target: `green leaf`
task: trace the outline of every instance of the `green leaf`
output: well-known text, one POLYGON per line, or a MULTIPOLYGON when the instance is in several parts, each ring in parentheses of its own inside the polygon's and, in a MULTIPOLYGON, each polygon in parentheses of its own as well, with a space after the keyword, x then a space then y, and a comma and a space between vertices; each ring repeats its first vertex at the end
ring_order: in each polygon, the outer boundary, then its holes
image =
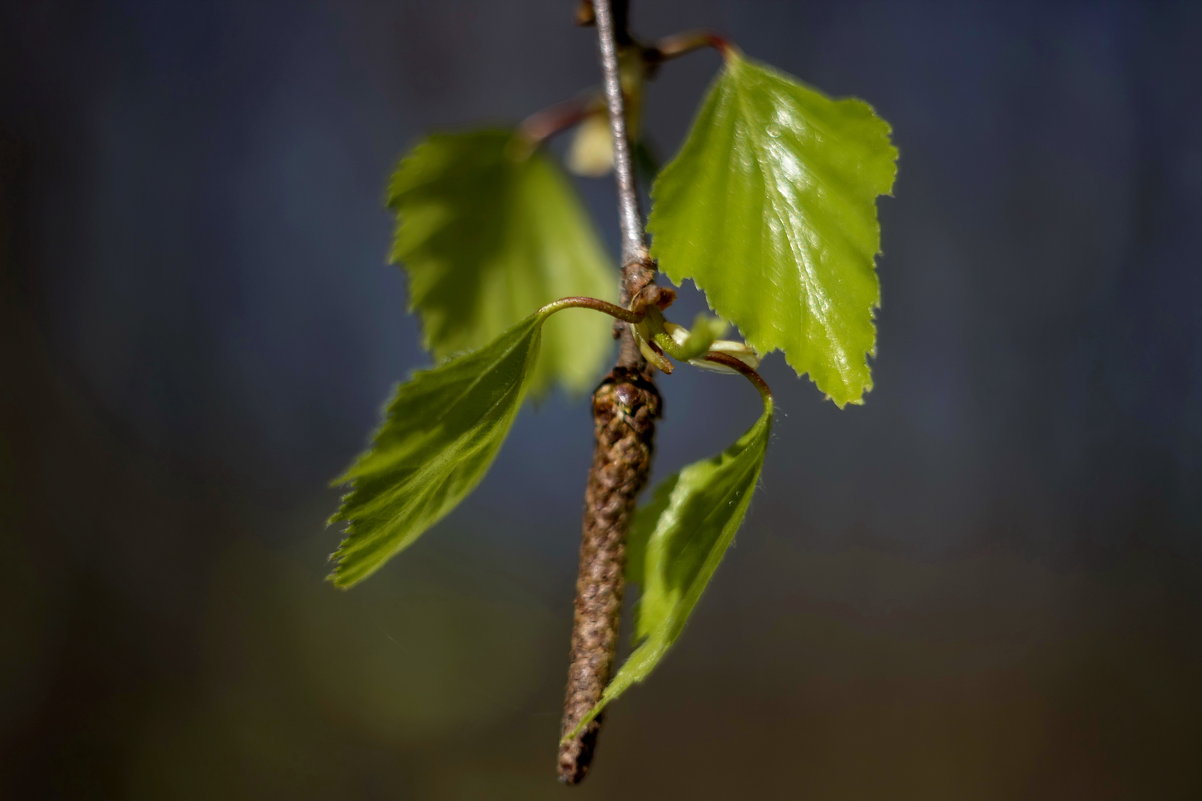
POLYGON ((602 699, 579 725, 583 727, 629 687, 647 677, 681 634, 690 615, 742 523, 760 475, 771 430, 772 401, 765 401, 765 408, 759 419, 737 442, 721 454, 687 466, 657 487, 649 504, 638 510, 629 535, 627 577, 643 586, 637 614, 636 637, 641 642, 604 691, 602 699))
POLYGON ((652 189, 653 204, 648 227, 653 235, 652 253, 668 276, 678 284, 691 277, 716 313, 735 324, 752 347, 764 354, 779 348, 798 375, 808 373, 818 388, 839 405, 859 402, 872 385, 866 354, 875 354, 873 311, 879 304, 879 287, 874 264, 880 240, 875 197, 890 192, 896 175, 896 149, 890 144, 890 126, 860 100, 833 100, 783 74, 732 52, 706 98, 680 153, 659 175, 652 189))
POLYGON ((346 536, 333 558, 337 563, 330 579, 344 589, 366 578, 447 514, 479 483, 494 459, 509 430, 532 379, 532 367, 539 350, 541 328, 549 313, 544 309, 519 323, 487 346, 432 369, 416 372, 408 381, 398 386, 369 448, 335 484, 352 484, 331 522, 346 522, 346 536))
MULTIPOLYGON (((522 142, 503 129, 468 133, 433 135, 421 143, 400 163, 389 184, 387 205, 397 213, 398 223, 390 260, 403 266, 410 278, 410 306, 421 318, 424 345, 439 361, 486 344, 537 307, 563 296, 584 295, 611 300, 617 286, 615 274, 573 189, 557 166, 541 153, 524 151, 522 142)), ((612 345, 609 323, 598 315, 572 315, 550 322, 544 351, 533 376, 532 392, 539 396, 555 381, 572 391, 586 390, 595 382, 612 345)))

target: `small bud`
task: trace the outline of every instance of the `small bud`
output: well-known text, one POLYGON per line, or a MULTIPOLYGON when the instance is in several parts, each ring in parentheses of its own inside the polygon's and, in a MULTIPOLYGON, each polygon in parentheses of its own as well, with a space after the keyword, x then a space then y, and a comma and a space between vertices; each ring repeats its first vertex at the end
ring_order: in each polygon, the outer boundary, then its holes
POLYGON ((650 364, 666 374, 671 374, 674 370, 672 363, 655 343, 644 338, 637 325, 631 325, 631 329, 642 354, 650 364))
POLYGON ((701 313, 696 316, 691 330, 666 321, 663 328, 676 345, 676 350, 671 354, 676 358, 683 361, 689 361, 706 353, 717 339, 725 333, 729 326, 723 320, 701 313))
POLYGON ((614 161, 612 141, 606 116, 603 109, 600 113, 591 113, 579 124, 573 138, 567 157, 567 166, 573 173, 588 177, 602 177, 612 170, 614 161))

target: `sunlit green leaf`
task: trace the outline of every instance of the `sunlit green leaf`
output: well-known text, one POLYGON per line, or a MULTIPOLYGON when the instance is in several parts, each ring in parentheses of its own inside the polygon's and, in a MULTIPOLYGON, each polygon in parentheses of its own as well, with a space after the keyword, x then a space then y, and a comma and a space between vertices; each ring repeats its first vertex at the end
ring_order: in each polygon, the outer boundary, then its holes
POLYGON ((543 311, 523 320, 487 346, 432 369, 418 372, 398 387, 368 450, 335 483, 352 485, 331 522, 346 522, 346 536, 333 558, 337 562, 331 580, 339 587, 348 587, 367 577, 447 514, 479 483, 494 459, 509 430, 530 383, 533 364, 538 355, 542 325, 547 316, 543 311))
POLYGON ((875 198, 890 192, 895 178, 897 150, 890 144, 890 126, 860 100, 833 100, 783 74, 732 52, 707 96, 679 155, 662 170, 653 187, 649 227, 660 266, 677 284, 690 277, 704 291, 714 312, 736 324, 749 344, 763 354, 779 348, 798 375, 808 373, 819 389, 840 405, 859 401, 872 384, 866 355, 875 353, 874 309, 880 304, 874 261, 880 240, 875 198))
POLYGON ((689 465, 657 487, 649 503, 638 510, 629 536, 627 577, 643 586, 637 613, 636 638, 641 641, 605 690, 601 701, 582 722, 581 727, 635 683, 643 681, 658 664, 681 632, 742 522, 759 479, 771 428, 772 406, 769 400, 760 418, 736 443, 719 455, 689 465))
MULTIPOLYGON (((616 290, 616 272, 609 263, 573 189, 557 166, 541 153, 531 153, 506 130, 430 136, 404 158, 389 183, 388 202, 399 218, 390 260, 403 265, 410 278, 410 306, 421 318, 424 344, 439 361, 483 345, 542 305, 563 296, 585 295, 612 300, 616 290)), ((533 377, 531 391, 539 395, 555 382, 578 392, 594 384, 612 345, 609 322, 598 315, 562 315, 548 324, 546 345, 533 377)))

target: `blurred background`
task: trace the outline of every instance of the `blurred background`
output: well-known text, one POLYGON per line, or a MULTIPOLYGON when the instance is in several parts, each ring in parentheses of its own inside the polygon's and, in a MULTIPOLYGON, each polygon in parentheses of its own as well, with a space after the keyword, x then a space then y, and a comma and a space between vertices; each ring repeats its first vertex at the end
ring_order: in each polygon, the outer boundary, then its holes
MULTIPOLYGON (((732 799, 1181 799, 1202 797, 1202 338, 1199 195, 1202 190, 1202 108, 1197 95, 1202 4, 1194 2, 814 2, 634 0, 634 30, 646 39, 701 25, 725 33, 747 52, 833 94, 866 97, 891 124, 902 156, 895 198, 881 201, 884 249, 876 385, 865 406, 840 412, 774 357, 765 369, 783 409, 751 516, 680 643, 657 673, 612 709, 592 776, 576 791, 556 785, 554 761, 590 426, 587 403, 562 396, 524 411, 488 480, 458 511, 367 584, 343 594, 321 581, 339 534, 323 527, 338 498, 326 484, 362 446, 392 383, 424 363, 400 270, 384 264, 392 222, 380 199, 397 157, 427 132, 520 118, 599 82, 593 30, 573 27, 573 2, 76 2, 7 0, 0 15, 0 530, 7 579, 0 584, 0 797, 7 799, 732 799)), ((657 475, 723 448, 754 420, 758 400, 740 381, 684 370, 666 381, 657 475)), ((647 130, 663 155, 673 154, 720 59, 708 51, 668 65, 649 92, 647 130)), ((614 253, 618 231, 611 180, 579 182, 614 253)))

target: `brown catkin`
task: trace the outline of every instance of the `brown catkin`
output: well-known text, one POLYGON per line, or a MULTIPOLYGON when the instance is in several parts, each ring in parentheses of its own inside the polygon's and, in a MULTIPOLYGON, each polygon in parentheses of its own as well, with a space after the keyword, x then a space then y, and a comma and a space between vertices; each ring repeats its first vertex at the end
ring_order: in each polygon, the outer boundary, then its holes
MULTIPOLYGON (((577 579, 568 676, 561 736, 570 733, 601 698, 613 671, 624 587, 625 539, 637 496, 646 483, 651 465, 655 422, 661 411, 661 397, 645 372, 619 366, 602 382, 593 395, 595 450, 586 491, 579 570, 577 579)), ((559 779, 566 784, 578 784, 588 772, 602 721, 598 716, 575 737, 560 744, 558 763, 559 779)))

